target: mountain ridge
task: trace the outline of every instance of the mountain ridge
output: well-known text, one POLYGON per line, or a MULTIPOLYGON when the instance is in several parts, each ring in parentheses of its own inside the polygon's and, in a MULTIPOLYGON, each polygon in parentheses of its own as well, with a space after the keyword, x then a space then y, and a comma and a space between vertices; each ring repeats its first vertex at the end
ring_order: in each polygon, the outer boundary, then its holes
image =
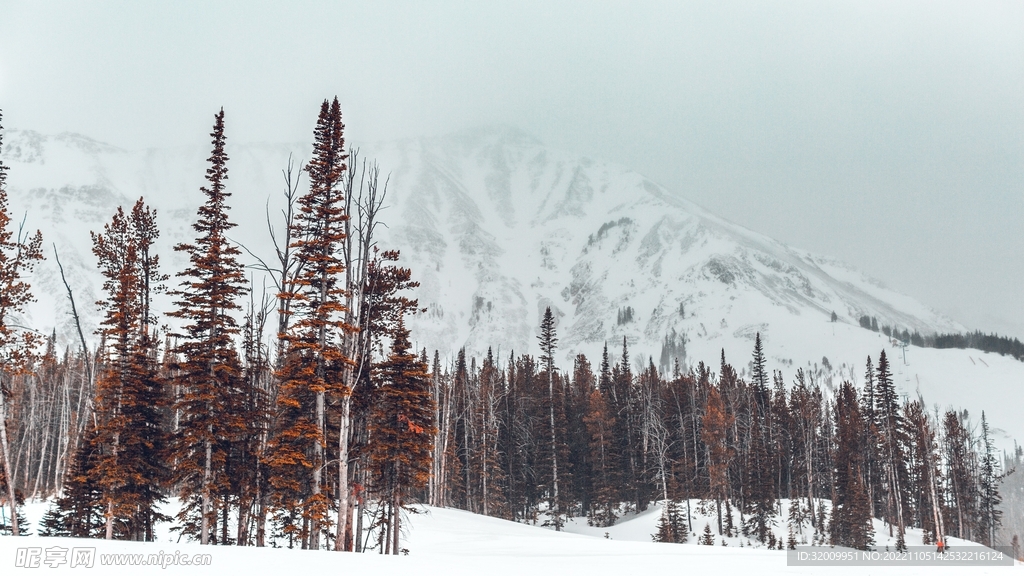
MULTIPOLYGON (((431 263, 435 273, 469 274, 479 285, 472 296, 444 290, 427 266, 419 266, 423 305, 434 311, 457 308, 474 328, 484 320, 476 302, 514 306, 521 317, 528 299, 537 303, 537 317, 548 304, 557 307, 559 321, 569 321, 569 347, 622 334, 635 343, 652 339, 655 332, 687 334, 686 328, 661 319, 640 331, 608 327, 613 303, 629 306, 631 290, 605 294, 594 281, 609 278, 608 261, 630 256, 649 280, 660 277, 671 261, 723 237, 731 241, 681 271, 697 296, 678 296, 677 305, 702 300, 701 279, 716 279, 727 289, 745 284, 798 315, 812 309, 830 315, 838 299, 840 319, 852 322, 858 313, 877 316, 914 331, 961 331, 962 326, 920 304, 909 312, 891 302, 904 297, 835 260, 792 248, 722 218, 623 167, 547 149, 539 140, 516 128, 502 125, 471 129, 431 139, 408 139, 364 146, 390 173, 390 200, 398 199, 385 220, 397 215, 382 239, 402 249, 414 271, 418 260, 431 263), (531 235, 532 255, 511 254, 524 248, 514 238, 531 235), (536 278, 524 285, 521 275, 527 270, 536 278), (840 281, 831 274, 840 269, 850 277, 840 281), (461 258, 463 266, 449 258, 453 249, 461 258), (516 259, 513 272, 501 259, 516 259), (607 305, 598 310, 594 299, 607 305)), ((98 230, 118 205, 128 205, 137 191, 164 214, 161 223, 175 242, 186 239, 202 175, 202 148, 149 149, 132 152, 72 132, 50 137, 33 131, 8 130, 3 159, 11 166, 10 186, 13 203, 41 214, 44 225, 69 225, 69 218, 98 230), (188 167, 194 174, 192 191, 181 179, 188 167)), ((270 173, 284 163, 284 150, 296 152, 296 145, 259 144, 230 146, 230 156, 250 166, 231 166, 229 188, 260 189, 263 197, 273 197, 270 173)), ((484 334, 464 334, 451 326, 430 341, 434 348, 448 350, 478 341, 484 334)), ((266 252, 266 244, 252 228, 256 216, 249 205, 234 217, 248 231, 243 240, 266 252)), ((76 247, 88 238, 87 230, 64 230, 55 235, 76 247), (67 236, 78 231, 78 241, 67 236)), ((516 348, 528 347, 531 329, 519 324, 511 328, 516 348)), ((78 249, 72 267, 87 268, 88 254, 78 249)), ((253 193, 241 198, 235 189, 236 203, 251 204, 253 193)))

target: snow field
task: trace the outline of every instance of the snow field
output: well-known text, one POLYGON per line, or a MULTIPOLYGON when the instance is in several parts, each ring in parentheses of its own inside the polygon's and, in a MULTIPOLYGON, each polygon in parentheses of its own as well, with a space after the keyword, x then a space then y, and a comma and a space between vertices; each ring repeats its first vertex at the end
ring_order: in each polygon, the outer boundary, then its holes
MULTIPOLYGON (((94 574, 208 574, 248 576, 258 574, 297 574, 327 571, 344 574, 381 574, 521 576, 541 574, 611 576, 658 574, 756 574, 768 576, 796 574, 822 574, 935 575, 937 569, 921 567, 787 567, 785 551, 740 547, 738 538, 729 539, 729 546, 721 547, 717 533, 715 546, 698 546, 694 537, 685 545, 652 543, 650 539, 661 510, 657 504, 641 514, 623 517, 611 528, 587 527, 585 518, 572 519, 563 532, 478 515, 458 510, 416 506, 418 513, 408 514, 403 546, 409 550, 409 556, 383 556, 375 553, 355 554, 301 550, 224 546, 207 546, 170 540, 166 526, 161 529, 159 542, 143 543, 30 536, 20 538, 0 537, 0 573, 87 573, 91 571, 64 565, 53 569, 43 566, 35 571, 14 567, 18 547, 95 547, 97 558, 94 574), (109 554, 156 554, 211 554, 210 566, 99 566, 99 557, 109 554)), ((977 567, 940 569, 940 573, 977 575, 986 574, 1003 575, 1024 574, 1024 564, 1013 567, 977 567)), ((46 502, 33 502, 25 507, 33 528, 47 508, 46 502)), ((708 521, 714 530, 714 512, 694 515, 694 527, 698 535, 708 521)), ((919 543, 920 531, 908 530, 907 544, 919 543)), ((950 544, 955 547, 974 544, 953 539, 950 544)), ((775 534, 782 535, 786 529, 781 520, 775 534)), ((700 504, 695 500, 690 502, 692 511, 700 504)), ((876 524, 876 534, 883 528, 876 524)))

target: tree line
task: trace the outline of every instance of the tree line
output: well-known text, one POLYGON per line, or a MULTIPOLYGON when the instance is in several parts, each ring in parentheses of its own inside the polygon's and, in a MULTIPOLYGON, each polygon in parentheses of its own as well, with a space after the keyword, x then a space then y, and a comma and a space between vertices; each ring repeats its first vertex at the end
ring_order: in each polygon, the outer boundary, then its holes
POLYGON ((872 517, 881 518, 902 547, 907 527, 922 528, 932 543, 948 535, 994 544, 1001 519, 999 504, 1000 463, 983 413, 979 429, 965 412, 930 413, 922 401, 899 398, 884 350, 868 367, 860 390, 847 380, 832 395, 801 367, 788 387, 781 372, 768 373, 759 334, 755 338, 750 381, 742 379, 723 353, 717 373, 702 362, 684 373, 677 364, 671 374, 660 373, 650 358, 644 366, 633 363, 625 340, 616 360, 605 349, 596 368, 585 355, 576 355, 571 372, 552 368, 548 358, 555 339, 547 313, 541 326, 541 358, 511 354, 502 367, 489 352, 480 365, 461 352, 451 366, 443 367, 435 355, 432 376, 438 412, 433 474, 425 498, 429 503, 561 528, 568 517, 585 517, 592 526, 611 526, 623 513, 643 511, 655 501, 663 501, 664 538, 677 542, 693 531, 690 500, 708 501, 717 516, 717 534, 743 534, 774 545, 773 526, 798 527, 809 521, 816 541, 865 548, 873 544, 872 517), (741 526, 732 526, 733 509, 740 510, 741 526))
POLYGON ((886 325, 879 326, 877 318, 865 315, 860 317, 859 322, 861 327, 882 333, 891 338, 913 346, 943 349, 955 348, 962 349, 976 349, 985 352, 993 352, 1003 355, 1008 355, 1020 361, 1024 361, 1024 344, 1018 338, 991 334, 985 334, 980 331, 964 333, 921 334, 916 330, 911 332, 907 329, 901 330, 897 327, 886 325))

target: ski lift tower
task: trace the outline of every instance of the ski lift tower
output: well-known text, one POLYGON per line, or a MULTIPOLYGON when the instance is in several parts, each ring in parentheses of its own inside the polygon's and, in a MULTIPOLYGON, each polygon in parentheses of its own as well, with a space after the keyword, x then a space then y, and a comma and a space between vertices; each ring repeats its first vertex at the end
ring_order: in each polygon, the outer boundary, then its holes
POLYGON ((906 354, 907 349, 909 345, 909 341, 901 340, 901 346, 903 355, 904 365, 908 365, 906 354))

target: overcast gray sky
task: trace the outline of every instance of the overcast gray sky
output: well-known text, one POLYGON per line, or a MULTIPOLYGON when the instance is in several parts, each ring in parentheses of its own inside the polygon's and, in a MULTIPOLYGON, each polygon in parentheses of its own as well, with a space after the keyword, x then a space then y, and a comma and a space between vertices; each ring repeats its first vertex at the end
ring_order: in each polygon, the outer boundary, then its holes
POLYGON ((206 143, 211 114, 222 104, 230 111, 234 141, 308 141, 319 102, 336 94, 342 99, 350 139, 367 141, 443 133, 482 124, 512 124, 559 148, 625 164, 727 218, 792 245, 840 258, 972 327, 1024 337, 1024 11, 1024 2, 635 2, 209 2, 57 2, 0 0, 0 103, 7 126, 49 132, 74 131, 127 148, 206 143))

